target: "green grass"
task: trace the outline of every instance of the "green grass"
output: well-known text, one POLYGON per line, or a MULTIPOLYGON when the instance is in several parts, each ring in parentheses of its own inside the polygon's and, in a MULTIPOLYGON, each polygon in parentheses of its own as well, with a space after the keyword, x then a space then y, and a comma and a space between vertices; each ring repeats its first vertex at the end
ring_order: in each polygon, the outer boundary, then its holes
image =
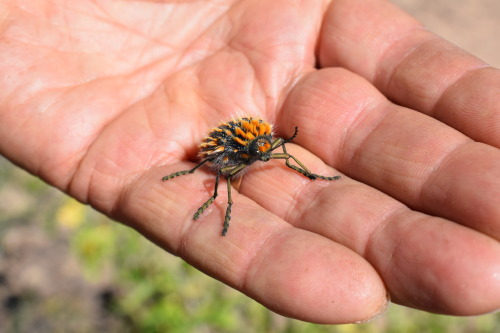
MULTIPOLYGON (((85 318, 87 314, 84 310, 80 315, 89 327, 97 327, 108 332, 173 332, 336 332, 347 333, 370 332, 424 332, 489 333, 500 332, 500 314, 464 318, 435 315, 395 305, 391 305, 385 314, 368 324, 328 326, 311 324, 283 317, 273 313, 251 299, 198 271, 178 258, 166 253, 129 228, 115 222, 67 197, 5 161, 0 159, 0 246, 5 232, 21 225, 31 225, 41 228, 48 237, 60 245, 62 238, 69 256, 76 258, 83 280, 92 288, 98 289, 107 286, 100 302, 103 309, 115 324, 109 327, 101 323, 92 323, 96 316, 85 318)), ((0 331, 22 332, 27 330, 23 324, 26 308, 15 309, 11 312, 0 314, 0 331)), ((43 307, 44 319, 50 321, 52 317, 71 319, 71 317, 59 315, 69 308, 73 309, 79 300, 68 295, 67 299, 57 301, 52 298, 52 310, 47 310, 42 296, 37 296, 43 307)), ((53 331, 68 331, 67 324, 62 321, 52 324, 53 331)), ((10 294, 7 286, 0 285, 0 297, 10 294)), ((2 267, 2 252, 0 252, 0 267, 2 267)), ((68 329, 77 332, 81 330, 68 329)))

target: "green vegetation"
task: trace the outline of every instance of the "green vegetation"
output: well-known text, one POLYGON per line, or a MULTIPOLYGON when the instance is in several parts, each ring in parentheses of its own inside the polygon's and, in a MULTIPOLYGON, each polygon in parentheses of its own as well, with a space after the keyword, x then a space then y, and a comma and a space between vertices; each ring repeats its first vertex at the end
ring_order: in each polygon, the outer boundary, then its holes
POLYGON ((129 228, 113 221, 67 197, 5 161, 0 159, 0 296, 3 306, 0 310, 0 332, 27 332, 36 327, 38 332, 249 332, 335 332, 346 333, 369 332, 458 332, 482 332, 487 333, 500 332, 500 314, 463 318, 436 315, 392 305, 384 315, 367 324, 330 326, 309 324, 277 315, 247 297, 198 271, 178 258, 166 253, 129 228), (21 265, 25 263, 38 262, 40 271, 35 274, 33 265, 21 265), (31 261, 25 258, 36 258, 31 261))

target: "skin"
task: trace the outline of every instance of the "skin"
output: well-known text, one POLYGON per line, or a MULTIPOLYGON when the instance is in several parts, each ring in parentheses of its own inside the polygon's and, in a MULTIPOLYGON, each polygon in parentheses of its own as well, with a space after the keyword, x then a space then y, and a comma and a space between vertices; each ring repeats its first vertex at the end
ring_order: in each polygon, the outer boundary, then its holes
POLYGON ((318 323, 343 323, 369 320, 384 310, 388 300, 423 310, 456 315, 475 315, 500 308, 500 149, 500 72, 436 36, 387 1, 374 0, 300 1, 171 1, 0 1, 0 152, 10 160, 77 199, 134 228, 171 253, 283 315, 318 323), (261 164, 245 174, 238 191, 232 190, 233 206, 231 225, 227 237, 219 236, 226 205, 226 189, 222 180, 218 200, 194 223, 193 213, 212 193, 215 177, 206 167, 193 174, 162 182, 161 177, 196 166, 197 146, 209 128, 236 115, 255 115, 275 123, 277 133, 287 138, 298 125, 299 135, 286 149, 315 173, 330 176, 343 173, 339 181, 310 180, 275 160, 261 164))

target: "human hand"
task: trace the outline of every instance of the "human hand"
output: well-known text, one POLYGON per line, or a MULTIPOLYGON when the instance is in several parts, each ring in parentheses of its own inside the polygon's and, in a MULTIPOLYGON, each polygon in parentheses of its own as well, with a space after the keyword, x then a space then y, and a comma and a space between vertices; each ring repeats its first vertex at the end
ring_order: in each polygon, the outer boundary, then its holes
POLYGON ((500 147, 499 73, 421 28, 419 24, 384 1, 338 0, 328 7, 328 2, 246 1, 166 4, 159 2, 44 2, 25 5, 20 0, 1 3, 0 46, 0 150, 2 154, 68 194, 133 227, 170 252, 282 314, 319 323, 337 323, 367 320, 385 309, 387 293, 397 303, 421 309, 456 315, 486 313, 500 307, 500 209, 496 203, 499 193, 500 147), (227 237, 219 236, 226 203, 224 185, 217 201, 194 223, 193 213, 211 195, 215 176, 206 169, 162 184, 161 177, 193 166, 198 144, 208 129, 236 114, 260 116, 277 124, 278 135, 288 136, 296 125, 301 132, 289 149, 316 174, 336 175, 330 164, 346 175, 338 182, 312 181, 285 167, 281 161, 272 161, 246 174, 238 191, 233 192, 232 224, 227 237))

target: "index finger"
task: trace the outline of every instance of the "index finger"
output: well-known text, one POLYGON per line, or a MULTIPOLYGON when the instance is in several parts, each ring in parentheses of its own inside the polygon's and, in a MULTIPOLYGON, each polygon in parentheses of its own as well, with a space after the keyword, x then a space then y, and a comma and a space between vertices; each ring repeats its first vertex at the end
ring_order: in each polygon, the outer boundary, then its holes
POLYGON ((398 104, 423 112, 459 130, 474 140, 500 147, 500 71, 490 67, 478 59, 427 30, 420 23, 388 1, 374 0, 340 0, 332 3, 326 14, 320 40, 319 57, 322 66, 341 66, 361 75, 370 81, 385 95, 398 104))
POLYGON ((274 311, 287 316, 312 322, 333 324, 363 321, 370 319, 385 309, 387 301, 385 286, 375 269, 364 259, 353 251, 320 235, 294 227, 236 191, 232 192, 234 207, 232 214, 232 226, 225 238, 220 235, 227 197, 224 185, 220 187, 220 195, 199 220, 193 222, 193 213, 213 192, 214 175, 201 170, 191 175, 175 178, 166 182, 159 180, 165 175, 183 169, 189 169, 184 162, 163 167, 150 169, 124 190, 117 205, 116 213, 121 221, 125 221, 164 249, 183 258, 197 268, 242 292, 274 311))

